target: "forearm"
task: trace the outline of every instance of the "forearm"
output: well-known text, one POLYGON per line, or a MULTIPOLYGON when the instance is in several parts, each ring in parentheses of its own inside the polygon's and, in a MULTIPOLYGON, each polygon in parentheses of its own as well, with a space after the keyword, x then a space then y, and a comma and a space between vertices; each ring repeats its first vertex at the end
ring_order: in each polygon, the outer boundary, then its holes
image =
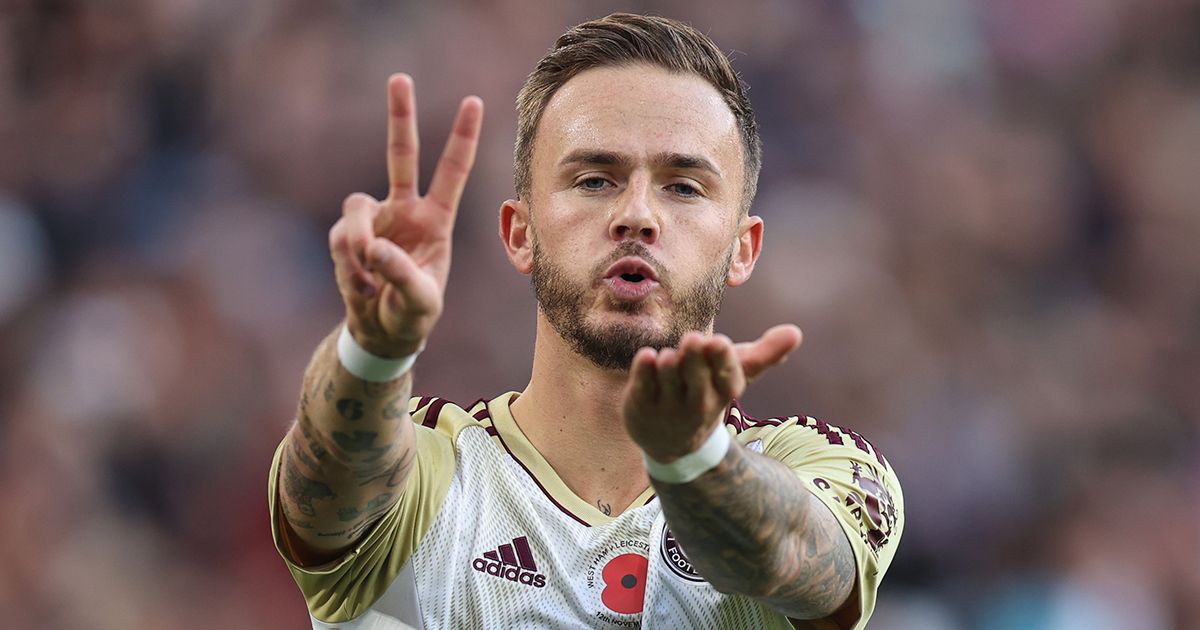
POLYGON ((795 619, 813 619, 831 614, 847 599, 855 583, 854 553, 832 514, 805 488, 799 478, 782 463, 733 444, 720 464, 690 483, 674 484, 652 481, 669 525, 696 570, 720 591, 740 593, 755 598, 795 619))
POLYGON ((358 379, 341 366, 336 354, 337 330, 320 343, 306 371, 296 421, 286 437, 282 459, 280 501, 285 516, 299 539, 317 551, 337 551, 350 545, 397 500, 415 456, 415 434, 406 410, 411 391, 411 371, 390 382, 374 383, 358 379))

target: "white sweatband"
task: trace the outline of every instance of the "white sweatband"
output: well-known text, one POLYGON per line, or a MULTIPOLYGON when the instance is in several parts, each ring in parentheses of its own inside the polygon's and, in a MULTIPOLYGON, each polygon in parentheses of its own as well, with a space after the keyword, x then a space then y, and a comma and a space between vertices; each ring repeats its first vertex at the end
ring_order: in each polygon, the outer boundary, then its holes
POLYGON ((349 331, 347 326, 343 325, 337 344, 337 352, 340 363, 353 375, 363 380, 373 382, 384 382, 393 380, 399 377, 409 370, 413 365, 419 352, 400 358, 390 358, 380 357, 365 350, 358 344, 349 331))
POLYGON ((731 443, 731 439, 725 425, 721 422, 701 447, 688 455, 683 456, 668 464, 660 463, 643 453, 643 457, 648 475, 654 479, 669 483, 678 484, 692 481, 719 464, 725 456, 731 443))

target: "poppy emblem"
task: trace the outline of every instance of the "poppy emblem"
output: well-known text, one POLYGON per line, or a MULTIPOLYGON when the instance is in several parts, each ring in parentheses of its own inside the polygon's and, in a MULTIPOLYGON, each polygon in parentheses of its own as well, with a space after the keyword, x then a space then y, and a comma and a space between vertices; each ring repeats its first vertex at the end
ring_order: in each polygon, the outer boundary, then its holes
POLYGON ((643 612, 645 587, 649 559, 639 554, 623 554, 613 558, 606 563, 600 575, 607 587, 601 593, 602 603, 612 611, 623 614, 637 614, 643 612))

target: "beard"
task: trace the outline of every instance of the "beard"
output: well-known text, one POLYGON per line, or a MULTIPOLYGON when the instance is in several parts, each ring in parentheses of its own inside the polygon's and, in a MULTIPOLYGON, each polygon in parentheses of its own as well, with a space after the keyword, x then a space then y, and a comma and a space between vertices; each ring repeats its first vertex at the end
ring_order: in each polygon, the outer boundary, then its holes
MULTIPOLYGON (((535 240, 533 244, 533 261, 532 282, 540 309, 555 330, 577 353, 603 369, 628 370, 638 349, 644 347, 661 348, 676 347, 685 333, 690 330, 706 330, 719 312, 733 250, 732 245, 721 259, 691 286, 676 288, 668 272, 660 266, 641 243, 630 241, 622 243, 608 259, 596 265, 588 277, 592 279, 598 278, 616 261, 627 256, 639 256, 654 267, 659 276, 660 287, 667 291, 673 309, 664 329, 654 330, 618 323, 598 324, 589 321, 585 310, 590 283, 573 283, 562 268, 551 261, 535 240)), ((637 314, 645 305, 641 302, 629 302, 621 300, 610 303, 619 312, 637 314)))

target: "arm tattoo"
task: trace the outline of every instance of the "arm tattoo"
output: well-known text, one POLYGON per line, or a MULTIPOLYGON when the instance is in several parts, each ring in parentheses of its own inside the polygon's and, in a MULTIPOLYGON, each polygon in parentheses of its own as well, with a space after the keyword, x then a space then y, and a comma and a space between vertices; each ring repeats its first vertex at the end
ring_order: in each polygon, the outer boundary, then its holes
POLYGON ((785 464, 734 445, 719 465, 692 482, 683 484, 653 483, 671 529, 697 570, 718 590, 751 596, 795 619, 811 619, 827 616, 836 610, 852 592, 856 574, 853 553, 844 534, 832 516, 785 464))
POLYGON ((345 419, 349 421, 356 421, 363 417, 364 409, 363 401, 353 398, 342 398, 337 401, 336 406, 338 413, 345 419))
MULTIPOLYGON (((288 496, 302 514, 311 517, 317 515, 312 501, 319 500, 335 499, 336 495, 330 487, 326 484, 306 476, 300 469, 301 457, 285 457, 285 482, 284 489, 288 496)), ((299 449, 294 446, 289 450, 298 454, 299 449)))
POLYGON ((336 330, 319 345, 306 371, 301 390, 296 422, 286 439, 279 479, 280 510, 299 538, 319 554, 333 553, 355 542, 397 502, 416 457, 414 426, 407 421, 412 379, 410 374, 385 383, 366 382, 348 373, 336 358, 336 330))

